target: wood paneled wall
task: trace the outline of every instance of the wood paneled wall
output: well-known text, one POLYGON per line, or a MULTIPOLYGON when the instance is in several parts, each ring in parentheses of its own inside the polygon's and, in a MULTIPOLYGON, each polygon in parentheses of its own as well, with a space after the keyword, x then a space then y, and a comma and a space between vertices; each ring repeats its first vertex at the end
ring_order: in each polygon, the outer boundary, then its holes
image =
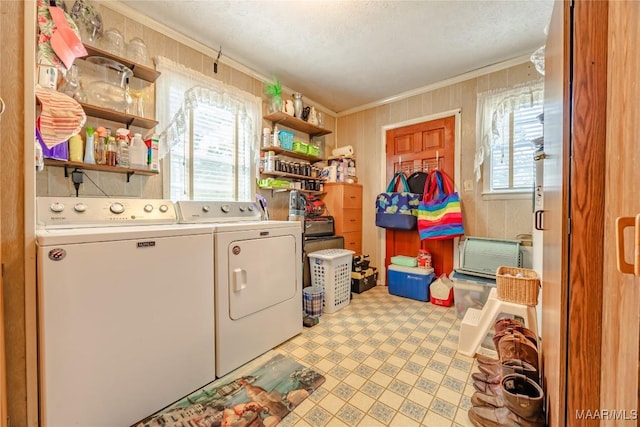
POLYGON ((515 238, 519 234, 532 233, 532 196, 520 199, 489 200, 482 197, 483 181, 476 182, 474 175, 474 161, 476 145, 476 124, 477 94, 485 91, 513 87, 527 82, 541 79, 533 64, 529 61, 504 69, 383 105, 339 117, 337 126, 339 137, 338 146, 353 145, 357 159, 367 160, 356 162, 358 182, 363 184, 363 226, 368 232, 363 233, 363 253, 369 254, 376 264, 381 259, 380 246, 385 231, 375 227, 375 199, 377 194, 385 189, 379 184, 385 173, 381 166, 385 157, 382 141, 383 136, 382 127, 388 125, 460 109, 461 113, 460 135, 460 146, 455 148, 460 152, 460 176, 455 186, 461 195, 464 213, 465 230, 467 235, 501 238, 515 238), (463 181, 469 181, 472 185, 471 191, 463 190, 463 181))
POLYGON ((33 144, 33 139, 26 141, 24 133, 24 72, 23 68, 24 54, 24 28, 22 24, 25 13, 25 1, 0 1, 0 55, 2 59, 0 63, 0 93, 6 104, 6 110, 0 119, 0 141, 2 141, 2 153, 0 157, 0 203, 1 241, 0 248, 2 256, 6 342, 7 379, 8 397, 8 410, 12 426, 27 426, 26 341, 25 294, 25 273, 24 262, 25 258, 24 177, 24 143, 33 144))

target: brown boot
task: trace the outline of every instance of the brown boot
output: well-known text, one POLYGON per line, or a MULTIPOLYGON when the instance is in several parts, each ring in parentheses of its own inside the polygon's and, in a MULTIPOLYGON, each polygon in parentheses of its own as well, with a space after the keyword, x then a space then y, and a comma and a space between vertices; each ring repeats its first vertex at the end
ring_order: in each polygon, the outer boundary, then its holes
POLYGON ((489 395, 476 391, 471 397, 471 403, 473 407, 480 407, 484 406, 497 408, 500 407, 504 407, 505 405, 503 394, 500 392, 494 396, 489 395))
POLYGON ((538 383, 539 381, 539 375, 537 370, 530 364, 517 359, 503 361, 500 365, 494 364, 488 365, 480 364, 478 368, 480 372, 479 375, 473 376, 474 379, 486 382, 495 383, 500 382, 503 376, 510 374, 516 373, 525 375, 538 383))
POLYGON ((545 422, 544 417, 541 417, 535 420, 527 420, 519 416, 506 407, 497 408, 489 406, 481 406, 477 407, 472 407, 468 412, 468 416, 472 423, 477 427, 545 427, 545 422))
POLYGON ((473 385, 476 390, 481 393, 490 396, 494 397, 501 393, 501 389, 502 387, 501 383, 493 384, 482 381, 474 380, 473 385))
MULTIPOLYGON (((481 372, 473 372, 472 377, 474 381, 487 383, 492 384, 499 384, 503 377, 502 371, 500 367, 496 367, 495 371, 490 370, 486 372, 481 369, 481 372)), ((492 369, 494 365, 490 365, 492 369)))
POLYGON ((517 374, 509 374, 504 377, 499 390, 493 390, 497 393, 493 397, 476 391, 471 399, 473 407, 468 414, 474 425, 483 427, 492 426, 498 427, 511 426, 531 427, 536 426, 544 426, 545 422, 543 414, 543 390, 535 382, 523 375, 517 374))
POLYGON ((505 406, 511 410, 519 416, 528 420, 537 420, 542 417, 544 392, 540 386, 529 378, 520 374, 509 374, 504 377, 502 381, 502 390, 505 403, 505 406))
POLYGON ((538 344, 536 334, 529 329, 521 326, 515 327, 510 326, 505 328, 499 332, 495 332, 493 339, 494 345, 497 351, 500 359, 499 346, 499 342, 504 336, 513 334, 514 332, 518 332, 522 334, 526 338, 537 348, 538 344))
POLYGON ((489 358, 491 357, 480 355, 476 355, 476 359, 479 365, 495 365, 500 366, 501 363, 499 359, 489 358))
POLYGON ((512 327, 523 327, 524 325, 519 321, 514 319, 508 318, 503 318, 498 320, 497 320, 494 325, 494 329, 495 333, 498 333, 507 328, 512 327))
POLYGON ((542 414, 542 409, 544 393, 539 385, 526 376, 518 374, 507 374, 503 379, 499 387, 487 385, 486 391, 494 394, 477 391, 471 396, 471 403, 474 408, 487 407, 489 410, 476 410, 473 414, 469 413, 469 417, 475 425, 490 426, 499 421, 509 421, 517 424, 497 424, 501 426, 506 425, 544 425, 544 418, 542 414), (504 411, 493 411, 499 408, 505 408, 514 414, 509 415, 504 411))
POLYGON ((525 336, 518 332, 513 332, 512 334, 503 336, 498 343, 498 348, 501 360, 509 360, 518 359, 531 365, 536 370, 538 370, 538 350, 525 336))

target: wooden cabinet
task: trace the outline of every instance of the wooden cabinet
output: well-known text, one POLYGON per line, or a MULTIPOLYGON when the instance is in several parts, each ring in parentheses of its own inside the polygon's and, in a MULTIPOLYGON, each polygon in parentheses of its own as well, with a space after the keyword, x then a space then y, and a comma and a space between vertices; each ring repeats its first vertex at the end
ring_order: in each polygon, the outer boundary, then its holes
POLYGON ((362 253, 362 187, 360 184, 338 183, 325 183, 324 188, 326 193, 323 199, 330 215, 334 216, 335 222, 335 234, 343 236, 345 249, 353 250, 357 254, 362 253))

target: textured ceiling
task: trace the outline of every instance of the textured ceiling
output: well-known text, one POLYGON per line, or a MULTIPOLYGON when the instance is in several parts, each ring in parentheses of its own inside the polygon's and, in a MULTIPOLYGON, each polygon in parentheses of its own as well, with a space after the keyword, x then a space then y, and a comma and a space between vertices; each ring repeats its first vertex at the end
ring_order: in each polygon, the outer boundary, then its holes
POLYGON ((470 71, 530 53, 545 43, 544 31, 550 19, 553 0, 447 1, 268 1, 121 0, 121 2, 217 51, 222 45, 222 54, 269 78, 276 77, 285 85, 336 112, 340 112, 451 78, 470 71))

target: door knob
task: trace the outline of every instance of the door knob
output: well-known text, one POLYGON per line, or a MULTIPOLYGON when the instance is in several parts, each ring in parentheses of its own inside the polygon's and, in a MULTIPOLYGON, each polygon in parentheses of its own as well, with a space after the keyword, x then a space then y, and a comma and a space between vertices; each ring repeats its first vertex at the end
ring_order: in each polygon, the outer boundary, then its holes
POLYGON ((618 217, 616 220, 616 253, 617 269, 622 273, 629 274, 633 274, 636 276, 640 276, 640 213, 634 217, 618 217), (625 261, 624 250, 624 230, 629 227, 634 227, 634 246, 633 263, 628 263, 625 261))

